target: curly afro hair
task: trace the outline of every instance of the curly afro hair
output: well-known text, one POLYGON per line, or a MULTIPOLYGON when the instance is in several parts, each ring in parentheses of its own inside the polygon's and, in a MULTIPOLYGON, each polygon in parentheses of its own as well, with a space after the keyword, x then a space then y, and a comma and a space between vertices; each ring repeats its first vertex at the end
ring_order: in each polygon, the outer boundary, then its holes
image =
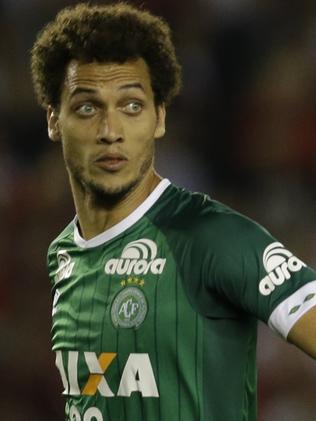
POLYGON ((143 58, 149 67, 152 87, 156 105, 163 103, 168 105, 173 97, 178 94, 181 84, 181 68, 177 60, 169 26, 160 18, 146 11, 141 10, 122 2, 112 5, 93 6, 81 3, 73 7, 68 7, 59 12, 54 20, 46 25, 39 34, 31 52, 31 66, 34 88, 40 105, 44 108, 51 106, 58 107, 67 64, 73 59, 86 63, 94 61, 123 63, 131 59, 143 58))

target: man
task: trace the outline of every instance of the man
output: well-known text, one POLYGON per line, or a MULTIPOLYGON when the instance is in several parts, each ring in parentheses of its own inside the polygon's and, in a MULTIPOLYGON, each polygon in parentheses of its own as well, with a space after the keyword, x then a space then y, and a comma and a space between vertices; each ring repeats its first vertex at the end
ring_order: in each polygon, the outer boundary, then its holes
POLYGON ((316 353, 315 325, 316 321, 316 274, 258 224, 204 195, 180 189, 158 175, 153 167, 155 139, 164 136, 166 106, 180 88, 180 70, 166 23, 148 13, 124 4, 112 6, 90 6, 81 4, 64 10, 40 33, 32 51, 32 69, 35 88, 41 105, 46 109, 50 139, 61 144, 71 186, 77 215, 49 247, 48 264, 53 292, 53 348, 67 399, 66 410, 67 420, 86 421, 104 420, 254 421, 256 417, 256 379, 255 358, 257 318, 263 320, 275 331, 313 357, 316 353))

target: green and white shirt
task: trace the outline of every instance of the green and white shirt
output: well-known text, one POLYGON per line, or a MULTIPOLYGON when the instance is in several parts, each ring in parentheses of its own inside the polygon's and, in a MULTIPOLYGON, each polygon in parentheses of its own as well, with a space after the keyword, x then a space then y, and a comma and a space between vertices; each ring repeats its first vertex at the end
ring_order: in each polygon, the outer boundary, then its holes
POLYGON ((255 361, 257 318, 263 321, 285 338, 293 325, 303 314, 316 304, 316 274, 257 223, 205 195, 180 189, 164 179, 141 205, 121 222, 87 242, 80 235, 75 218, 49 247, 48 264, 53 293, 53 311, 52 342, 66 397, 66 420, 74 421, 256 421, 256 365, 255 361))

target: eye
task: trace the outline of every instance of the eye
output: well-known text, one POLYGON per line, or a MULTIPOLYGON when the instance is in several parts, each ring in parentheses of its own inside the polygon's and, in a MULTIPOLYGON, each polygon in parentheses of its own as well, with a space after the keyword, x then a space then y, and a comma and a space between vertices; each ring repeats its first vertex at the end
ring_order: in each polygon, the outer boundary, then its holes
POLYGON ((93 115, 95 113, 96 109, 96 108, 93 104, 89 103, 86 103, 81 105, 76 108, 76 112, 80 115, 85 116, 93 115))
POLYGON ((143 107, 142 103, 136 101, 132 101, 128 103, 123 107, 124 112, 125 112, 132 115, 138 114, 142 111, 143 107))

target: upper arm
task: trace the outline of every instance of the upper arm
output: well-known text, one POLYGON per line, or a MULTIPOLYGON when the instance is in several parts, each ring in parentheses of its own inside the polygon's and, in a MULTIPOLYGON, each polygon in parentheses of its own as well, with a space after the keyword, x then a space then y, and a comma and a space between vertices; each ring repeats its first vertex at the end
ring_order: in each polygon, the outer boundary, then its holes
POLYGON ((316 272, 295 256, 265 230, 256 223, 238 215, 225 216, 225 223, 217 224, 216 241, 213 248, 206 257, 207 267, 205 274, 206 282, 211 290, 215 291, 236 307, 268 324, 272 329, 285 338, 298 320, 316 305, 316 272))
POLYGON ((290 330, 287 339, 292 343, 312 357, 316 359, 316 306, 314 306, 301 317, 294 325, 290 330))

